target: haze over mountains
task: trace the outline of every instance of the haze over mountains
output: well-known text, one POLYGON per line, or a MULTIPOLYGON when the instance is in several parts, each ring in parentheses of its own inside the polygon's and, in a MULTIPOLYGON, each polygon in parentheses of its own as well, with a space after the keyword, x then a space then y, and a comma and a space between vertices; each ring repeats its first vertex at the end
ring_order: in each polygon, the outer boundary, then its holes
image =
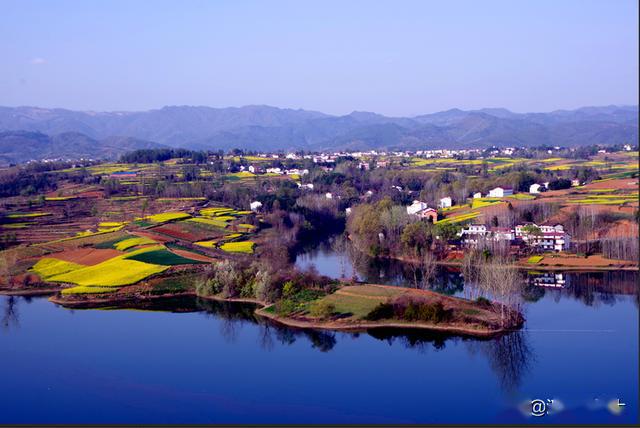
POLYGON ((30 107, 0 107, 0 161, 15 162, 56 157, 81 158, 112 158, 132 149, 168 146, 212 150, 238 148, 263 151, 290 150, 305 150, 312 151, 346 149, 357 150, 380 149, 479 148, 493 146, 514 146, 549 145, 572 146, 595 144, 638 143, 638 106, 586 107, 574 110, 559 110, 548 113, 515 113, 505 109, 496 108, 467 111, 455 109, 412 117, 389 117, 369 112, 356 112, 343 116, 334 116, 314 111, 285 109, 267 106, 252 106, 223 108, 173 106, 142 112, 90 112, 30 107))

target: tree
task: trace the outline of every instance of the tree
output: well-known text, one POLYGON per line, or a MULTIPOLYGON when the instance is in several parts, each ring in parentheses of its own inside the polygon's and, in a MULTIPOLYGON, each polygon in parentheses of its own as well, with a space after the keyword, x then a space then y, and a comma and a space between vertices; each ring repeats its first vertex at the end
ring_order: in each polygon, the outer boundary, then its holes
POLYGON ((456 238, 460 230, 460 226, 453 223, 439 223, 435 225, 435 233, 442 241, 447 242, 456 238))
POLYGON ((431 243, 431 234, 428 226, 425 222, 419 221, 406 225, 402 233, 401 241, 405 246, 413 249, 417 255, 421 254, 424 249, 430 247, 431 243))
POLYGON ((522 229, 522 230, 526 235, 537 236, 541 235, 542 233, 541 229, 538 226, 531 224, 527 225, 525 225, 522 229))
POLYGON ((144 198, 142 202, 141 209, 141 217, 144 218, 145 216, 146 211, 148 208, 149 203, 147 198, 144 198))
POLYGON ((495 301, 498 302, 502 326, 511 325, 519 317, 520 293, 522 282, 517 269, 508 259, 497 257, 480 265, 479 280, 480 288, 495 301))
POLYGON ((553 180, 549 182, 549 190, 556 190, 567 189, 571 187, 571 180, 563 178, 559 178, 553 180))
POLYGON ((435 276, 437 269, 437 263, 436 258, 432 252, 426 251, 420 261, 422 280, 422 287, 427 289, 429 285, 431 285, 432 281, 435 276))

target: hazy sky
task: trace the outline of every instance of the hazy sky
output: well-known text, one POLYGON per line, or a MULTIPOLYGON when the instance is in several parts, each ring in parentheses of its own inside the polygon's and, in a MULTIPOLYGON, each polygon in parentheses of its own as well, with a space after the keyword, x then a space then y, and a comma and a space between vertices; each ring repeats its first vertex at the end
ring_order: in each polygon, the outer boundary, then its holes
POLYGON ((0 106, 28 105, 98 110, 142 110, 171 105, 206 105, 216 107, 263 104, 344 114, 358 109, 391 115, 412 115, 454 108, 505 107, 519 112, 542 111, 591 105, 638 104, 638 9, 636 0, 587 0, 353 1, 213 1, 52 1, 5 0, 0 9, 0 106))

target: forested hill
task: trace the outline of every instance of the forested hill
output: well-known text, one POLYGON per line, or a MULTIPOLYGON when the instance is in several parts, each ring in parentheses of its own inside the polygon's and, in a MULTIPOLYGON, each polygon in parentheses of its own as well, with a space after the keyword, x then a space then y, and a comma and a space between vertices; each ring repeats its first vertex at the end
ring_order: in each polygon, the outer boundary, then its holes
POLYGON ((24 160, 38 155, 45 134, 53 141, 60 135, 76 135, 65 153, 110 153, 118 149, 109 138, 115 135, 122 136, 118 144, 151 146, 152 142, 174 147, 213 150, 237 148, 265 151, 283 150, 384 149, 477 148, 492 146, 527 146, 534 145, 571 146, 601 144, 638 144, 638 106, 586 107, 574 110, 560 110, 547 113, 517 113, 498 108, 465 111, 457 109, 412 117, 390 117, 368 112, 356 112, 342 116, 334 116, 312 111, 287 109, 265 106, 251 106, 228 108, 174 106, 142 112, 88 112, 30 107, 0 107, 0 131, 27 131, 18 138, 30 138, 37 151, 15 145, 17 136, 4 134, 0 154, 5 159, 24 160))
POLYGON ((142 149, 149 149, 167 147, 161 144, 145 141, 130 137, 108 137, 101 140, 96 140, 78 132, 67 132, 50 136, 40 132, 24 131, 6 131, 0 133, 0 164, 18 163, 32 160, 53 159, 115 159, 123 154, 133 150, 142 149))

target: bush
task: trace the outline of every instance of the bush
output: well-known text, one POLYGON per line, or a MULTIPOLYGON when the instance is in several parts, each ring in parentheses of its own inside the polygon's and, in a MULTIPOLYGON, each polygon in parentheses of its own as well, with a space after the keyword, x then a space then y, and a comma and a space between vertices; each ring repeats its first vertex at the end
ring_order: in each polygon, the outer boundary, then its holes
POLYGON ((298 304, 292 300, 288 299, 282 299, 275 303, 274 307, 276 312, 280 315, 286 316, 294 312, 298 309, 298 304))
POLYGON ((312 305, 310 309, 310 314, 315 317, 322 318, 328 318, 332 316, 335 312, 335 307, 333 304, 323 301, 319 301, 312 305))
POLYGON ((380 303, 372 310, 366 315, 365 319, 371 321, 375 321, 385 319, 389 319, 393 318, 395 314, 393 305, 388 303, 380 303))
POLYGON ((445 310, 442 304, 439 301, 433 304, 427 303, 419 303, 411 302, 404 308, 403 319, 407 321, 420 321, 438 323, 449 319, 450 315, 449 311, 445 310))
POLYGON ((493 306, 492 305, 492 302, 488 299, 484 297, 481 296, 476 299, 476 303, 477 303, 482 306, 489 307, 493 306))

